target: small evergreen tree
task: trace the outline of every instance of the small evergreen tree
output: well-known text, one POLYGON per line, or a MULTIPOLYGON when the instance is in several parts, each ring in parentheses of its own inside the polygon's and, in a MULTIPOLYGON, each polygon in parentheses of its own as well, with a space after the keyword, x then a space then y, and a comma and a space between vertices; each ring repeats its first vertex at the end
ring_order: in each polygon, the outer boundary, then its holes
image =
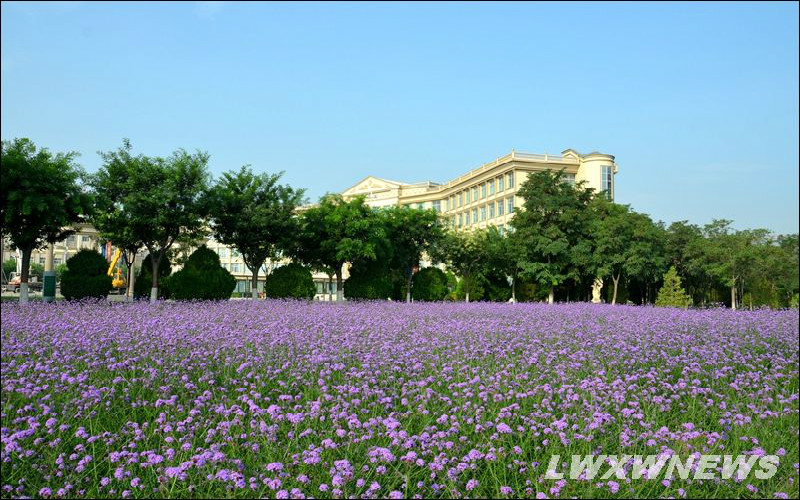
MULTIPOLYGON (((393 275, 390 271, 383 263, 376 262, 363 261, 353 265, 350 269, 350 275, 344 283, 344 296, 349 300, 385 300, 396 295, 394 290, 397 281, 393 279, 393 275)), ((396 290, 398 294, 403 293, 399 290, 396 290)))
POLYGON ((170 294, 175 300, 228 300, 236 286, 236 280, 231 273, 222 267, 217 253, 202 244, 189 257, 184 267, 168 279, 170 294))
POLYGON ((445 299, 449 292, 447 275, 442 271, 435 267, 426 267, 417 272, 413 279, 412 296, 415 301, 441 301, 445 299))
POLYGON ((676 307, 687 308, 692 302, 691 297, 682 289, 681 280, 674 266, 672 266, 664 276, 664 283, 658 294, 655 306, 666 307, 676 307))
POLYGON ((267 276, 264 289, 266 297, 275 298, 313 299, 316 289, 311 272, 307 267, 297 263, 293 263, 279 267, 267 276))
POLYGON ((100 298, 106 298, 112 287, 112 278, 107 275, 108 263, 96 250, 83 249, 66 261, 67 269, 62 276, 61 285, 61 294, 68 300, 78 300, 89 297, 100 298))

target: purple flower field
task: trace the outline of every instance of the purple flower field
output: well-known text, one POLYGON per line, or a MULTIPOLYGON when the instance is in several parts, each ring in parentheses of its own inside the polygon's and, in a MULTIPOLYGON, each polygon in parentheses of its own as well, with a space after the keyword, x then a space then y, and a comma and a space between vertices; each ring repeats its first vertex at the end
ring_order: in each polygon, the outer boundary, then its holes
POLYGON ((38 303, 2 305, 2 497, 432 498, 705 497, 797 498, 798 494, 798 311, 693 311, 605 305, 348 303, 342 304, 244 300, 215 303, 101 304, 38 303), (545 477, 552 455, 559 455, 563 472, 572 455, 777 455, 780 461, 772 478, 657 479, 545 477))

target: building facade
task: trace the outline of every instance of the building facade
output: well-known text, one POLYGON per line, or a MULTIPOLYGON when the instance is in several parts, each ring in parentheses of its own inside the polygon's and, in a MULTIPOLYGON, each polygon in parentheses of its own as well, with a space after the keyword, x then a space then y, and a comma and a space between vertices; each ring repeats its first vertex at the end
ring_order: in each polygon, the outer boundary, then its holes
POLYGON ((573 184, 584 181, 587 188, 593 188, 596 192, 606 191, 612 200, 614 196, 614 177, 618 170, 614 156, 595 152, 583 155, 569 148, 558 155, 519 153, 514 151, 446 183, 442 184, 429 181, 415 184, 408 184, 369 176, 342 193, 346 199, 363 194, 368 205, 375 207, 402 205, 418 208, 433 209, 442 214, 450 227, 459 230, 481 229, 494 224, 502 233, 506 230, 515 210, 522 205, 523 200, 516 194, 519 187, 531 173, 544 170, 561 171, 565 181, 573 184))

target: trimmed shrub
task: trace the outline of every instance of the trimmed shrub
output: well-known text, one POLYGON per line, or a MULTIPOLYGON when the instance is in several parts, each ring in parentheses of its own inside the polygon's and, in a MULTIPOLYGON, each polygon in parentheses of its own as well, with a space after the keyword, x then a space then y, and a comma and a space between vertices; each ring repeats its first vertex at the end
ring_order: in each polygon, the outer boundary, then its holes
POLYGON ((265 297, 278 298, 313 299, 316 289, 311 272, 307 267, 297 263, 292 263, 280 267, 274 270, 267 276, 264 287, 265 297))
POLYGON ((662 287, 659 292, 655 305, 662 307, 674 307, 687 308, 692 302, 691 297, 688 296, 681 286, 681 281, 674 266, 672 266, 664 276, 664 282, 662 287))
POLYGON ((67 260, 67 269, 63 274, 61 280, 61 294, 68 300, 78 300, 89 297, 98 298, 105 298, 112 289, 112 278, 107 275, 109 264, 103 256, 95 250, 83 249, 67 260))
MULTIPOLYGON (((139 274, 137 275, 134 284, 134 294, 135 298, 139 298, 146 299, 150 297, 150 293, 152 286, 152 260, 149 253, 142 262, 139 274)), ((161 260, 159 268, 159 282, 158 299, 165 299, 170 298, 168 278, 172 271, 171 263, 166 254, 161 260)))
POLYGON ((200 245, 189 257, 184 267, 169 278, 169 294, 176 300, 228 300, 236 286, 236 280, 231 273, 221 266, 218 254, 204 245, 200 245))
POLYGON ((344 282, 344 296, 349 300, 384 300, 396 296, 395 289, 401 290, 403 284, 398 284, 389 270, 376 263, 362 263, 364 264, 353 265, 350 269, 350 276, 344 282))
POLYGON ((485 283, 483 284, 484 290, 484 300, 498 302, 507 302, 511 297, 511 286, 506 276, 501 273, 493 272, 488 272, 484 274, 485 283))
POLYGON ((444 300, 449 292, 448 283, 448 276, 442 271, 435 267, 426 267, 417 272, 413 279, 412 296, 415 301, 440 301, 444 300))

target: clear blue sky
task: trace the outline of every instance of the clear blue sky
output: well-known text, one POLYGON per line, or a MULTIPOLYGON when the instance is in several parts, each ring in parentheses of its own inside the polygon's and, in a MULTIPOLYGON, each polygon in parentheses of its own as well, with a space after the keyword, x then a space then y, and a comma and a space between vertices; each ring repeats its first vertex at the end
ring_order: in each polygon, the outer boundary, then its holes
POLYGON ((37 3, 2 2, 2 138, 27 137, 53 150, 77 150, 87 171, 99 168, 98 150, 114 149, 128 136, 137 152, 163 156, 180 147, 209 151, 214 175, 249 163, 258 171, 286 171, 284 181, 307 190, 312 201, 327 191, 341 191, 369 174, 409 182, 428 180, 445 182, 512 150, 556 154, 567 148, 617 155, 617 200, 666 222, 684 219, 703 224, 714 218, 734 219, 736 228, 764 227, 780 232, 798 232, 798 3, 543 4, 495 3, 224 4, 213 2, 163 4, 37 3))

